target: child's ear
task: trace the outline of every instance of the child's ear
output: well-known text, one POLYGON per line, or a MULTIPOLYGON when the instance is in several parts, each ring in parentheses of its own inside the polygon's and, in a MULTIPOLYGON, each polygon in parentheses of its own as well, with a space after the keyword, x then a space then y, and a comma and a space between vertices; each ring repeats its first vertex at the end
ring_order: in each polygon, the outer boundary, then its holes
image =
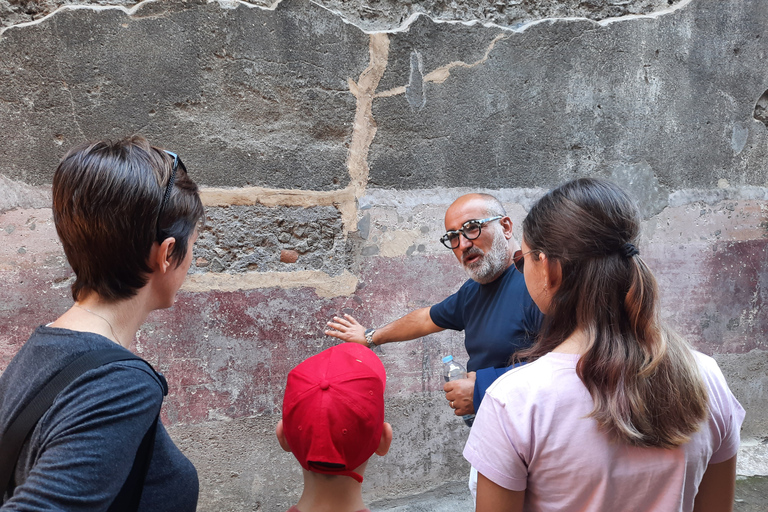
POLYGON ((282 449, 287 452, 291 452, 291 451, 284 433, 283 424, 283 420, 280 420, 277 424, 275 433, 279 443, 282 449))
POLYGON ((390 424, 384 421, 380 442, 378 447, 375 452, 377 455, 382 456, 386 454, 389 450, 392 442, 393 434, 392 428, 390 424))

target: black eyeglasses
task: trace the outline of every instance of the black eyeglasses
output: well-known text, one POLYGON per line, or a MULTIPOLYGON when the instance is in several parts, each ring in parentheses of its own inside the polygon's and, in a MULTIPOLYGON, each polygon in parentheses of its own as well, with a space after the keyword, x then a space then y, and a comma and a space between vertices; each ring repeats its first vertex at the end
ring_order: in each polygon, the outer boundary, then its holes
POLYGON ((513 260, 515 267, 520 273, 524 273, 524 256, 537 251, 533 250, 523 253, 522 250, 517 250, 513 255, 513 260))
POLYGON ((164 192, 159 211, 156 223, 156 238, 159 243, 162 243, 160 225, 160 221, 166 204, 170 196, 175 180, 176 173, 179 166, 186 173, 186 168, 178 155, 168 150, 163 150, 169 155, 174 158, 173 159, 172 171, 164 192))
POLYGON ((446 232, 440 239, 441 243, 449 249, 455 249, 459 247, 460 243, 460 236, 464 236, 468 240, 475 240, 480 236, 483 224, 500 219, 504 217, 500 215, 483 219, 466 221, 459 230, 451 230, 446 232))

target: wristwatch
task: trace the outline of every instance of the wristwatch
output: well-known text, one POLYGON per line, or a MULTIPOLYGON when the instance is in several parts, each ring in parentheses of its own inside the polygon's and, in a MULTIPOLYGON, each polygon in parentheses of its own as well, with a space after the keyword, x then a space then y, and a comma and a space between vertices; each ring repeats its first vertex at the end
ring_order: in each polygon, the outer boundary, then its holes
POLYGON ((372 349, 377 346, 373 341, 373 336, 377 329, 371 328, 367 329, 366 329, 364 334, 365 338, 368 348, 372 349))

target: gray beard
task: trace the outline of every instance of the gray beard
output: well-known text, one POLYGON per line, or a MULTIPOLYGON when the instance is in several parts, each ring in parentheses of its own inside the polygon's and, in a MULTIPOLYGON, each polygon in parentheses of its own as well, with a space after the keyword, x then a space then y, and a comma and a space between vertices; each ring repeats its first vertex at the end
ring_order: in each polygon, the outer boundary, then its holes
POLYGON ((480 284, 487 284, 493 281, 501 275, 507 267, 508 253, 508 241, 501 230, 496 230, 491 248, 487 253, 482 253, 482 251, 474 246, 462 255, 467 256, 477 254, 481 255, 479 259, 469 265, 462 262, 462 266, 469 277, 480 284))

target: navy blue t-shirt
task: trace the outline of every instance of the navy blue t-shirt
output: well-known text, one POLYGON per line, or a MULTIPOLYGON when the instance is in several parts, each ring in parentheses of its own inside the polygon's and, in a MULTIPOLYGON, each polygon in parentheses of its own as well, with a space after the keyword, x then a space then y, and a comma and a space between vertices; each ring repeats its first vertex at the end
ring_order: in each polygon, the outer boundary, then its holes
POLYGON ((438 327, 465 332, 465 346, 469 356, 467 367, 468 372, 484 368, 499 368, 508 366, 510 357, 515 351, 531 346, 540 327, 543 316, 531 298, 526 288, 523 275, 510 266, 500 277, 488 284, 480 284, 471 279, 467 280, 458 291, 430 309, 430 317, 438 327))

